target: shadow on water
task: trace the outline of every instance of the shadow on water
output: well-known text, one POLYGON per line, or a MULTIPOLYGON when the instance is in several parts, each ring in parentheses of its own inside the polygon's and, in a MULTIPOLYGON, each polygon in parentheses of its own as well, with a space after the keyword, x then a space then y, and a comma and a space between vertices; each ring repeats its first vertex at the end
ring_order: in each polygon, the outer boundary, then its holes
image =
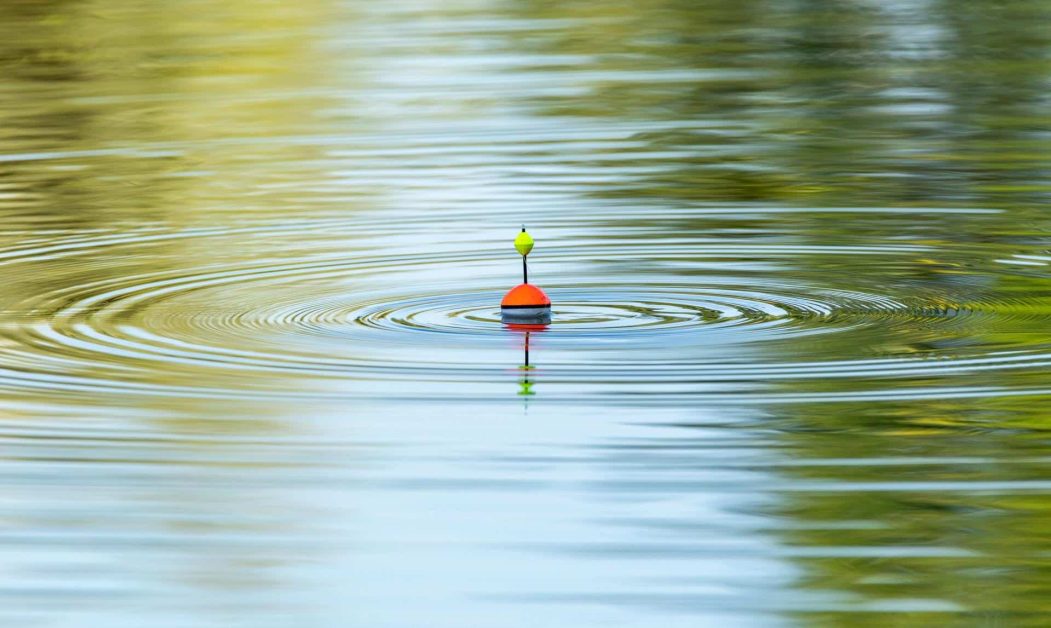
POLYGON ((17 624, 63 625, 73 604, 81 626, 488 625, 1047 625, 1049 592, 1047 401, 1051 399, 1051 219, 1047 120, 1051 7, 1044 0, 875 2, 543 2, 156 3, 52 1, 0 5, 0 313, 0 439, 7 514, 0 545, 9 554, 0 617, 17 624), (510 239, 526 217, 538 241, 529 270, 555 302, 552 325, 538 330, 501 326, 499 299, 520 271, 510 239))

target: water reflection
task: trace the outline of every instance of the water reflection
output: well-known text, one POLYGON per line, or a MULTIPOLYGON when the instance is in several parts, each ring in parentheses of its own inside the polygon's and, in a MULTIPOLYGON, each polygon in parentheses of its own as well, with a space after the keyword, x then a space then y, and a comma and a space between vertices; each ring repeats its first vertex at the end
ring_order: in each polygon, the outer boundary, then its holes
POLYGON ((1042 0, 987 3, 806 1, 504 2, 113 3, 49 1, 3 3, 0 12, 0 121, 0 403, 7 520, 0 541, 10 559, 0 616, 14 625, 67 623, 73 605, 83 626, 321 625, 873 625, 1047 624, 1047 400, 1051 398, 1051 232, 1046 117, 1051 7, 1042 0), (504 328, 497 303, 518 270, 507 263, 507 237, 525 220, 546 235, 530 262, 558 307, 547 329, 504 328), (512 397, 508 368, 523 351, 512 397))
POLYGON ((530 338, 532 334, 542 333, 548 329, 548 324, 505 323, 506 328, 521 336, 522 340, 523 362, 518 368, 520 375, 518 396, 528 397, 537 394, 533 389, 535 382, 535 372, 536 366, 530 362, 530 338))

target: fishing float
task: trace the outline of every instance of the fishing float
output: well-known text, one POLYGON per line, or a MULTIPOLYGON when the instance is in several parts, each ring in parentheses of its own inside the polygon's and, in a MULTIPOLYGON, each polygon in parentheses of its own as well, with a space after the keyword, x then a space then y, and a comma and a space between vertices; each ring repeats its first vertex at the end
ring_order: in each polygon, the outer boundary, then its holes
POLYGON ((503 323, 522 323, 545 324, 551 321, 551 301, 543 290, 528 282, 528 267, 527 258, 534 245, 534 241, 524 226, 514 241, 515 248, 522 257, 523 282, 510 290, 504 297, 501 303, 501 314, 503 323))

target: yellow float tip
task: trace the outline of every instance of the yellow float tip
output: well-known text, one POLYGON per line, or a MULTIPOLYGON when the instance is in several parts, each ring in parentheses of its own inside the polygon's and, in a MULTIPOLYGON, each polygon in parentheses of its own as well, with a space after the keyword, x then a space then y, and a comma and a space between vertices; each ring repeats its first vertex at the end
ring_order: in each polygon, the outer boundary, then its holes
POLYGON ((521 231, 514 240, 514 245, 517 251, 523 256, 527 256, 531 251, 534 245, 534 241, 523 226, 521 231))

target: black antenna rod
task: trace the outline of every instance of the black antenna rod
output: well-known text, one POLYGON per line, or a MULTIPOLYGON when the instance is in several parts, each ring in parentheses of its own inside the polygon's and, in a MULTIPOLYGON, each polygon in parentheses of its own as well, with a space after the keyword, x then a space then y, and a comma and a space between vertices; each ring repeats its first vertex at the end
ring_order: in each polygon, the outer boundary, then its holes
MULTIPOLYGON (((527 255, 523 255, 523 283, 528 283, 527 255)), ((526 232, 526 228, 523 223, 521 230, 522 234, 526 232)))

